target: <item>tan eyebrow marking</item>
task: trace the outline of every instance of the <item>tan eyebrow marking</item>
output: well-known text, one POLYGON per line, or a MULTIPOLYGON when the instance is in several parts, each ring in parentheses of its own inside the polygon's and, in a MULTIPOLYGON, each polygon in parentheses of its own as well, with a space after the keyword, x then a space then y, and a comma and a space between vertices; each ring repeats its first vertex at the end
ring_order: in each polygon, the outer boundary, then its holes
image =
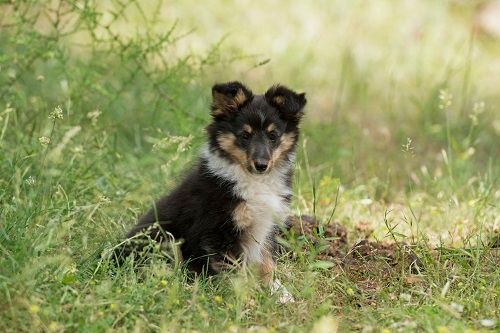
POLYGON ((247 124, 244 124, 243 127, 243 129, 245 132, 252 133, 253 130, 251 126, 247 124))
POLYGON ((280 95, 276 96, 273 99, 275 103, 281 106, 283 106, 285 101, 284 97, 280 95))
POLYGON ((276 127, 274 123, 272 123, 267 127, 266 131, 268 132, 272 132, 276 127))

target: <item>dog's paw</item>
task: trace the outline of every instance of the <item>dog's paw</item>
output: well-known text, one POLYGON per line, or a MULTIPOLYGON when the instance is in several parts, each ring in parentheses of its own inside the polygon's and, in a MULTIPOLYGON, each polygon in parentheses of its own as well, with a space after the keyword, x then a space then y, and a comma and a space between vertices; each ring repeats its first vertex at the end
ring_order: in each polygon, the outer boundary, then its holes
POLYGON ((273 295, 277 293, 279 293, 277 303, 281 304, 294 303, 295 301, 294 297, 292 295, 281 283, 277 278, 272 284, 271 287, 271 295, 273 295))

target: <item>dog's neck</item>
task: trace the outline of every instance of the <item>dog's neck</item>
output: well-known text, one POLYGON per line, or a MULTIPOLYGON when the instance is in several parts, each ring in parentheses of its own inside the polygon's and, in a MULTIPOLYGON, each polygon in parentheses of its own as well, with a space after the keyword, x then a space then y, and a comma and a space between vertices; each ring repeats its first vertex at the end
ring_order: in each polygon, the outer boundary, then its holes
MULTIPOLYGON (((276 165, 266 174, 254 174, 245 169, 240 165, 236 163, 232 163, 220 155, 217 149, 211 148, 206 144, 201 151, 201 158, 206 161, 210 173, 227 181, 235 183, 235 186, 244 192, 246 187, 251 186, 260 186, 264 185, 271 186, 275 186, 275 190, 281 195, 291 195, 291 189, 287 184, 287 179, 293 166, 295 154, 291 153, 286 159, 281 161, 276 165)), ((244 196, 241 199, 249 199, 244 196)))

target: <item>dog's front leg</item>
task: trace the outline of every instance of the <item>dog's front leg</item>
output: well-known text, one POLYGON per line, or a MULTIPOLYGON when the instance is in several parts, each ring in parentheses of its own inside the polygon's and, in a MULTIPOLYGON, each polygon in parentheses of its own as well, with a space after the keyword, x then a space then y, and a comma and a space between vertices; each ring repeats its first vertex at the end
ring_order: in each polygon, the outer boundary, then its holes
POLYGON ((275 266, 275 262, 273 257, 271 253, 267 251, 265 251, 260 265, 259 270, 261 281, 265 284, 269 286, 271 286, 273 277, 273 274, 275 266))
POLYGON ((285 288, 278 279, 273 279, 273 275, 276 264, 274 258, 270 252, 266 252, 266 254, 264 255, 260 265, 260 276, 262 281, 265 285, 269 286, 271 294, 279 293, 278 300, 277 300, 279 304, 294 303, 295 300, 291 293, 285 288))

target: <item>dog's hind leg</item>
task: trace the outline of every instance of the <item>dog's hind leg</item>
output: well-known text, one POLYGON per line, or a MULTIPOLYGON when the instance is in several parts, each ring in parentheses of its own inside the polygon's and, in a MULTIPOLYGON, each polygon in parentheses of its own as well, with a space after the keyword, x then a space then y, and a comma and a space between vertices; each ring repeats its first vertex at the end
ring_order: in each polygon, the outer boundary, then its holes
POLYGON ((169 235, 162 229, 158 223, 152 223, 154 224, 142 225, 138 224, 127 234, 125 240, 116 246, 112 254, 112 259, 119 265, 123 264, 126 259, 131 256, 145 258, 149 255, 162 248, 162 243, 169 240, 169 235))

